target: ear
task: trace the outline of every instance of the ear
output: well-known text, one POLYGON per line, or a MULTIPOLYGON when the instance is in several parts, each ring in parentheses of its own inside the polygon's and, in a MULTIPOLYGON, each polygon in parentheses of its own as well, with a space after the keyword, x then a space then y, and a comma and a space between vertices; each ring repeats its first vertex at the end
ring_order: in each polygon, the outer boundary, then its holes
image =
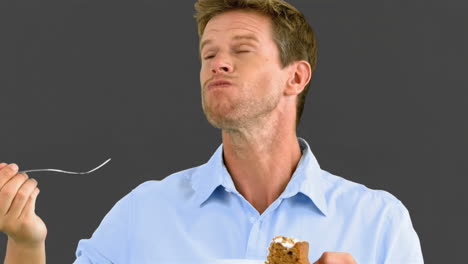
POLYGON ((312 72, 310 64, 306 60, 296 61, 287 66, 290 67, 289 75, 284 93, 286 95, 292 96, 300 94, 304 89, 306 85, 311 79, 312 72))

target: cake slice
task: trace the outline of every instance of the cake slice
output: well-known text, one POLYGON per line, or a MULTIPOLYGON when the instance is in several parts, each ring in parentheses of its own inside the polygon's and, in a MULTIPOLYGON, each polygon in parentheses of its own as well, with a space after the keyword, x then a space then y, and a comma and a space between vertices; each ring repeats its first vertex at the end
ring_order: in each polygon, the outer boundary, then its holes
POLYGON ((267 257, 265 264, 310 264, 308 257, 309 245, 307 241, 300 240, 293 238, 286 237, 280 236, 276 236, 272 241, 269 248, 269 253, 267 257))

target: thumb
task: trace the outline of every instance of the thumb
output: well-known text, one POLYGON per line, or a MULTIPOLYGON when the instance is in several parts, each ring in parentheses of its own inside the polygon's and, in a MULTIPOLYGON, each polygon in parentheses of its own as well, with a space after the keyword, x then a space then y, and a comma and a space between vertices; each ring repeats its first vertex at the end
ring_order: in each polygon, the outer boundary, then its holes
POLYGON ((29 218, 27 217, 31 217, 35 215, 35 209, 36 199, 40 191, 37 187, 35 189, 28 199, 28 200, 26 203, 22 213, 22 217, 29 218))

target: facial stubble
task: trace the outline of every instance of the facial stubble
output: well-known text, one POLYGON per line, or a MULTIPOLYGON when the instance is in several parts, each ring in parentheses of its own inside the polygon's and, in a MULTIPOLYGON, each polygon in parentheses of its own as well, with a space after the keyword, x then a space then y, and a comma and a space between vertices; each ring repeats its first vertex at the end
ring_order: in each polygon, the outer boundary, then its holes
POLYGON ((207 91, 202 89, 202 107, 205 115, 209 123, 216 128, 224 130, 236 130, 262 124, 261 120, 270 115, 278 106, 280 99, 280 94, 270 93, 266 96, 261 97, 249 95, 245 95, 235 98, 221 98, 216 102, 216 96, 229 96, 228 94, 210 95, 206 95, 207 91), (207 101, 207 96, 211 96, 209 104, 207 101))

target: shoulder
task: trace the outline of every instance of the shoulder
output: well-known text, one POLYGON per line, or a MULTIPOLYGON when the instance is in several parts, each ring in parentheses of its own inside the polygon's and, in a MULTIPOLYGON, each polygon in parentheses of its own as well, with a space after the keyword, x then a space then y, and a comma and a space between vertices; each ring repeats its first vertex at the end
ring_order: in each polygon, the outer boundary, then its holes
POLYGON ((387 190, 378 189, 374 189, 360 183, 355 182, 333 174, 323 170, 322 176, 329 186, 326 191, 326 195, 330 198, 328 200, 331 206, 341 210, 347 210, 355 212, 361 211, 368 213, 372 213, 372 212, 388 216, 396 214, 407 214, 407 209, 398 198, 387 190))
POLYGON ((195 167, 176 172, 167 176, 161 180, 150 180, 142 183, 135 188, 131 192, 135 199, 145 199, 150 197, 154 197, 175 198, 179 196, 183 196, 189 194, 193 192, 192 179, 195 173, 200 169, 203 165, 195 167))

